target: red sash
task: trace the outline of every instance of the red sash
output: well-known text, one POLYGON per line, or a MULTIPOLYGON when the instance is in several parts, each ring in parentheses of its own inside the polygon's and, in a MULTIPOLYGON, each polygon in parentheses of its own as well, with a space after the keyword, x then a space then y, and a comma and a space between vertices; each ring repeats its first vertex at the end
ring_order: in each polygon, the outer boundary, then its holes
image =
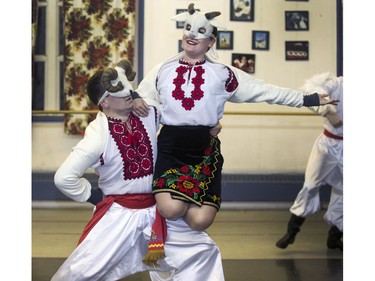
MULTIPOLYGON (((96 209, 91 219, 86 226, 79 240, 78 245, 85 239, 88 234, 104 215, 115 201, 119 204, 124 207, 132 209, 142 209, 150 207, 156 204, 156 200, 151 192, 146 194, 136 194, 114 195, 110 195, 96 205, 96 209)), ((157 260, 165 257, 164 250, 164 246, 167 234, 166 222, 164 217, 161 216, 156 208, 155 220, 152 227, 151 234, 151 238, 149 242, 148 251, 143 261, 145 264, 158 267, 157 260)))
POLYGON ((323 134, 324 133, 327 137, 339 140, 343 140, 343 137, 341 136, 335 135, 328 131, 329 130, 324 130, 323 134))
POLYGON ((93 216, 84 229, 82 234, 79 240, 78 245, 83 241, 88 234, 93 228, 100 220, 108 210, 114 202, 115 202, 127 208, 136 209, 142 209, 150 207, 156 204, 154 196, 150 193, 148 194, 136 194, 114 195, 110 195, 96 205, 96 209, 93 216))

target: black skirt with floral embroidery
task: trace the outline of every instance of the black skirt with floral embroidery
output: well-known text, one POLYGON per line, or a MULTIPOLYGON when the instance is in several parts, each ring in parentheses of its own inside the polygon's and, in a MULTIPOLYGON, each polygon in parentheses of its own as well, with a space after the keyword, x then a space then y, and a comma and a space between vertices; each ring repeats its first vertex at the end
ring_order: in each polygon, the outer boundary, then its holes
POLYGON ((158 155, 156 163, 153 185, 153 193, 166 192, 170 192, 172 198, 193 203, 199 206, 206 205, 211 205, 219 210, 221 202, 221 177, 223 162, 223 158, 220 151, 220 140, 210 135, 210 127, 204 126, 170 126, 164 125, 162 128, 158 137, 158 155))

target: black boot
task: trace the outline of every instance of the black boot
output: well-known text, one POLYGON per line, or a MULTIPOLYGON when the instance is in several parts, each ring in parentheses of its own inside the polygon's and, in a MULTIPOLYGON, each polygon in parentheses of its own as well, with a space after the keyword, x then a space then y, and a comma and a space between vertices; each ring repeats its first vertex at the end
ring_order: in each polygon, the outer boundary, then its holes
POLYGON ((340 231, 336 226, 332 226, 329 231, 328 234, 329 234, 327 240, 327 247, 330 249, 340 249, 342 252, 343 250, 343 243, 341 238, 343 237, 343 232, 340 231))
POLYGON ((286 249, 289 244, 293 244, 295 240, 295 238, 297 234, 300 230, 300 226, 304 223, 305 219, 305 218, 297 216, 293 214, 292 215, 288 223, 287 233, 280 239, 276 242, 276 246, 282 249, 286 249))

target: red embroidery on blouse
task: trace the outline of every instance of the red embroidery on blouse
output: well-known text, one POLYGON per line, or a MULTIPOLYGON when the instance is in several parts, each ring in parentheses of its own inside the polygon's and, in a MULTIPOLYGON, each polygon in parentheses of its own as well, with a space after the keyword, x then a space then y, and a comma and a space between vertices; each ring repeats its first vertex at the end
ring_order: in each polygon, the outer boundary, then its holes
POLYGON ((125 125, 120 120, 108 117, 109 127, 109 131, 117 146, 121 155, 123 162, 123 174, 125 180, 139 178, 153 174, 153 159, 152 148, 150 140, 146 130, 143 124, 137 116, 130 115, 129 118, 133 134, 130 134, 125 125))
POLYGON ((204 96, 204 92, 200 88, 203 83, 204 85, 205 79, 202 77, 205 72, 204 68, 200 65, 193 68, 190 66, 184 66, 180 65, 176 70, 178 76, 172 81, 176 88, 172 92, 172 96, 177 100, 181 100, 181 105, 186 109, 184 110, 190 111, 195 105, 194 101, 198 101, 204 96), (192 78, 192 84, 194 85, 194 89, 191 92, 191 97, 186 97, 184 92, 181 87, 186 81, 183 76, 189 70, 190 72, 192 68, 196 72, 196 76, 192 78))
POLYGON ((227 91, 228 92, 232 92, 237 89, 238 86, 238 82, 232 70, 229 70, 231 69, 227 67, 229 73, 228 78, 226 81, 225 87, 227 91))

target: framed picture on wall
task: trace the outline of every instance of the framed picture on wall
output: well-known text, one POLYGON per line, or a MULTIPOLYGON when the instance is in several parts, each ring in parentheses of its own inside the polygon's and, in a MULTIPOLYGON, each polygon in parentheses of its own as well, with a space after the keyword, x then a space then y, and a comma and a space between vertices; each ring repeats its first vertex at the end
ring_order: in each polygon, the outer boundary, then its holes
POLYGON ((233 53, 232 56, 232 66, 233 66, 242 70, 248 73, 254 73, 255 71, 255 54, 249 54, 237 53, 233 53))
MULTIPOLYGON (((177 21, 176 24, 176 28, 181 29, 184 27, 184 22, 181 22, 177 21)), ((186 9, 177 9, 176 11, 176 15, 181 13, 189 11, 186 9)))
POLYGON ((182 52, 183 51, 182 46, 182 40, 178 40, 178 53, 182 52))
POLYGON ((270 35, 269 31, 258 31, 254 30, 253 32, 252 30, 252 49, 257 50, 269 50, 270 39, 270 35))
POLYGON ((285 54, 286 60, 295 60, 293 61, 300 60, 308 60, 309 58, 309 42, 307 41, 286 41, 285 44, 285 54))
POLYGON ((309 29, 309 15, 308 11, 285 11, 285 30, 288 31, 308 31, 309 29))
MULTIPOLYGON (((176 28, 180 29, 184 28, 184 22, 178 22, 177 20, 176 24, 176 28)), ((187 9, 176 9, 176 15, 182 13, 186 12, 189 10, 187 9)), ((195 9, 198 11, 200 11, 200 9, 195 9)))
POLYGON ((230 0, 230 20, 233 21, 244 21, 253 22, 254 20, 254 1, 256 0, 230 0))
POLYGON ((218 31, 217 40, 217 44, 216 48, 218 49, 227 50, 233 50, 233 31, 218 31))

